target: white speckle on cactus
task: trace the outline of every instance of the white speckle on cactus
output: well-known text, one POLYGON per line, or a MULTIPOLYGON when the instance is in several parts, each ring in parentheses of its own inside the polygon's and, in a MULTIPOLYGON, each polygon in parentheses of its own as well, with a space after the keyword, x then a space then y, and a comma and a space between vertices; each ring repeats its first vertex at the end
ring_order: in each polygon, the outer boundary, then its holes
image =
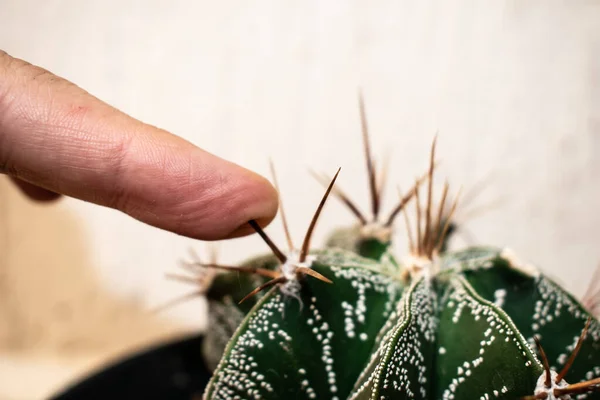
POLYGON ((503 306, 504 302, 507 292, 505 289, 499 289, 494 292, 494 299, 495 297, 494 303, 496 306, 501 307, 503 306))
POLYGON ((558 383, 555 382, 558 374, 552 370, 550 371, 551 377, 551 384, 550 388, 545 387, 546 376, 545 372, 541 374, 537 381, 536 386, 534 391, 534 395, 547 394, 546 400, 571 400, 571 396, 567 395, 564 395, 557 397, 554 394, 554 389, 559 388, 563 388, 569 385, 564 379, 558 383))
MULTIPOLYGON (((332 355, 332 348, 329 340, 333 337, 334 333, 330 328, 328 322, 323 322, 319 327, 315 327, 312 331, 321 345, 321 359, 325 365, 328 373, 328 382, 330 385, 330 393, 337 393, 336 378, 336 374, 332 366, 334 362, 332 355)), ((319 320, 320 313, 315 304, 317 300, 314 296, 311 301, 310 309, 313 315, 314 319, 319 320)))
POLYGON ((212 328, 207 331, 203 345, 203 355, 209 368, 213 370, 217 367, 226 346, 231 337, 244 318, 244 314, 236 307, 230 296, 225 296, 222 302, 212 301, 209 302, 210 311, 209 315, 209 326, 212 328))
MULTIPOLYGON (((425 354, 423 352, 423 346, 429 346, 433 344, 436 327, 436 321, 432 314, 435 308, 434 299, 431 294, 431 286, 429 280, 422 280, 413 285, 398 304, 397 309, 390 318, 395 320, 393 324, 386 323, 387 332, 381 341, 380 345, 372 355, 371 359, 359 378, 360 386, 356 388, 350 399, 362 398, 362 393, 370 389, 374 391, 378 388, 405 393, 410 397, 414 397, 418 394, 423 398, 427 398, 427 375, 428 371, 425 354), (413 381, 407 372, 416 370, 416 377, 413 381)), ((381 399, 384 395, 379 393, 381 399)))
POLYGON ((344 310, 344 316, 345 314, 344 322, 344 326, 346 334, 349 338, 351 338, 355 337, 355 333, 354 329, 355 327, 352 317, 354 314, 352 305, 351 305, 345 301, 341 303, 341 305, 344 310))
MULTIPOLYGON (((536 278, 536 284, 540 299, 535 303, 532 318, 531 328, 534 333, 539 331, 543 328, 550 329, 548 326, 556 322, 563 313, 567 313, 576 319, 581 319, 582 325, 587 318, 587 315, 581 311, 580 305, 576 302, 554 283, 543 276, 536 278)), ((579 336, 574 336, 572 342, 566 346, 565 351, 554 360, 549 360, 553 367, 558 368, 565 363, 569 355, 575 347, 579 336)), ((595 341, 600 340, 600 327, 597 322, 592 322, 587 334, 595 341)), ((529 343, 533 344, 533 338, 528 338, 529 343)))
POLYGON ((589 380, 594 379, 592 378, 600 376, 600 366, 595 366, 592 370, 588 371, 585 375, 586 379, 589 380))
MULTIPOLYGON (((368 310, 366 304, 367 299, 366 294, 366 290, 374 290, 380 293, 390 292, 396 290, 395 286, 390 284, 389 278, 383 275, 371 273, 362 269, 356 268, 352 268, 330 267, 336 278, 342 278, 351 281, 352 287, 356 289, 357 295, 357 300, 354 305, 344 300, 341 304, 344 314, 344 329, 347 337, 352 339, 357 336, 356 328, 360 325, 364 325, 366 316, 368 310)), ((386 313, 390 312, 392 308, 392 302, 385 305, 386 313)), ((359 335, 359 338, 364 341, 363 336, 359 335)), ((390 299, 395 297, 390 295, 390 299)))
POLYGON ((511 267, 521 272, 526 275, 533 277, 538 277, 540 274, 539 270, 531 264, 524 262, 520 259, 518 257, 514 251, 508 248, 504 248, 499 256, 507 261, 508 261, 511 267))
MULTIPOLYGON (((495 341, 497 336, 503 338, 505 342, 513 342, 522 352, 525 357, 527 356, 526 350, 521 344, 524 340, 519 333, 513 330, 500 316, 492 303, 482 302, 474 298, 466 289, 468 284, 463 278, 452 282, 453 290, 446 304, 446 308, 457 308, 453 311, 452 318, 452 322, 458 324, 463 316, 469 316, 474 320, 478 320, 477 316, 484 319, 490 327, 483 332, 484 339, 479 341, 479 349, 476 357, 470 361, 465 361, 462 366, 457 366, 457 374, 443 393, 442 399, 452 399, 458 388, 463 381, 459 379, 463 374, 468 377, 472 375, 473 371, 485 364, 485 360, 484 356, 486 348, 492 345, 495 341)), ((489 393, 479 394, 482 398, 489 398, 489 393)), ((527 360, 524 366, 531 367, 531 362, 527 360)))
POLYGON ((440 347, 438 351, 440 355, 446 354, 446 349, 444 347, 440 347))
POLYGON ((586 379, 589 380, 593 379, 594 375, 594 372, 592 371, 588 371, 586 374, 586 379))
MULTIPOLYGON (((248 330, 243 333, 230 351, 230 355, 228 359, 223 359, 217 370, 216 375, 220 378, 215 383, 215 387, 212 399, 230 399, 232 388, 245 391, 247 395, 255 399, 261 399, 260 391, 265 391, 270 393, 274 391, 272 385, 264 380, 264 376, 256 372, 257 364, 252 357, 247 354, 247 349, 252 348, 262 349, 264 345, 261 341, 257 340, 254 332, 260 329, 269 330, 269 317, 273 312, 283 312, 283 304, 279 295, 278 295, 264 304, 264 308, 259 309, 256 313, 248 322, 248 330), (239 367, 244 365, 244 369, 239 367)), ((283 331, 278 331, 278 336, 286 338, 291 336, 283 331)), ((275 336, 270 334, 273 331, 269 331, 269 339, 276 340, 275 336)))

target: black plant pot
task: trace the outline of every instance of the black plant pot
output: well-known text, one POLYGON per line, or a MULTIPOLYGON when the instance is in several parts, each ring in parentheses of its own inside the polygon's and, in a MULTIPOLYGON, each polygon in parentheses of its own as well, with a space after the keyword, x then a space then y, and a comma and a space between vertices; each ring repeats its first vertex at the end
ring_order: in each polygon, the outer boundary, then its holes
POLYGON ((106 368, 84 379, 51 398, 53 400, 139 399, 150 400, 191 400, 200 398, 210 378, 211 374, 206 367, 201 354, 201 348, 203 336, 199 335, 172 341, 133 355, 106 368))

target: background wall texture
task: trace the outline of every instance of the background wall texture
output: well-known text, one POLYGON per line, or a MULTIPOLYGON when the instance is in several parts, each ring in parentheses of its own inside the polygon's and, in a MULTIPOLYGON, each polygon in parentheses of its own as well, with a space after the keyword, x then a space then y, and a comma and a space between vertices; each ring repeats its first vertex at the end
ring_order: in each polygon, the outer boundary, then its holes
MULTIPOLYGON (((268 157, 275 162, 293 235, 299 242, 323 191, 307 172, 309 167, 331 174, 341 165, 339 184, 367 211, 368 190, 361 143, 357 90, 363 88, 374 152, 381 161, 389 151, 390 169, 386 206, 396 201, 395 184, 405 188, 426 169, 430 141, 438 131, 439 185, 446 176, 455 189, 476 187, 482 180, 487 186, 461 213, 481 207, 486 211, 469 221, 454 245, 487 244, 510 247, 557 279, 578 296, 583 294, 600 259, 600 184, 600 1, 410 1, 406 0, 346 1, 273 1, 45 0, 0 0, 0 49, 67 78, 103 100, 137 118, 173 132, 218 155, 268 176, 268 157)), ((157 315, 150 310, 190 289, 164 279, 187 254, 189 248, 206 255, 206 245, 146 226, 117 212, 70 199, 48 207, 30 203, 2 178, 0 182, 0 398, 39 398, 95 365, 133 348, 186 331, 203 329, 205 304, 199 299, 157 315), (36 375, 40 386, 32 389, 12 380, 9 376, 36 375)), ((268 248, 254 236, 220 244, 220 261, 234 263, 268 248)), ((354 222, 351 215, 336 201, 329 202, 317 229, 314 243, 319 243, 333 226, 354 222)), ((278 220, 267 231, 282 244, 285 238, 278 220)))

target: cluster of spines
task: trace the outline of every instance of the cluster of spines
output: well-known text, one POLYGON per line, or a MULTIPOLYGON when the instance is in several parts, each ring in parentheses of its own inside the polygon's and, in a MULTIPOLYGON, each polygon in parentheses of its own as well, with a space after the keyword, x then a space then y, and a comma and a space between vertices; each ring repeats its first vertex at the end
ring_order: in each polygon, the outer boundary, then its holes
POLYGON ((557 399, 567 398, 571 395, 595 392, 600 390, 600 377, 585 381, 571 384, 567 384, 564 379, 572 366, 586 337, 589 328, 591 323, 591 317, 589 317, 577 342, 567 361, 559 373, 552 371, 550 367, 549 362, 540 340, 536 335, 534 338, 544 369, 543 379, 536 389, 536 393, 533 395, 522 397, 521 400, 541 400, 546 399, 552 396, 557 399))

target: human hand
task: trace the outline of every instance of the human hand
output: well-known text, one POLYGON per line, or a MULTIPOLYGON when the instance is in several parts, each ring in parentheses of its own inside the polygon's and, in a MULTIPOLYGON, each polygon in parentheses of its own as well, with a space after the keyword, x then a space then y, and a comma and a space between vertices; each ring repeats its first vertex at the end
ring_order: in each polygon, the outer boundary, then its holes
POLYGON ((99 100, 75 85, 25 61, 14 58, 0 50, 0 173, 8 174, 29 197, 49 201, 62 194, 119 210, 145 223, 189 237, 205 240, 214 240, 245 235, 254 232, 246 222, 255 219, 262 226, 268 225, 277 212, 278 198, 274 187, 261 176, 211 154, 172 134, 134 119, 99 100))

